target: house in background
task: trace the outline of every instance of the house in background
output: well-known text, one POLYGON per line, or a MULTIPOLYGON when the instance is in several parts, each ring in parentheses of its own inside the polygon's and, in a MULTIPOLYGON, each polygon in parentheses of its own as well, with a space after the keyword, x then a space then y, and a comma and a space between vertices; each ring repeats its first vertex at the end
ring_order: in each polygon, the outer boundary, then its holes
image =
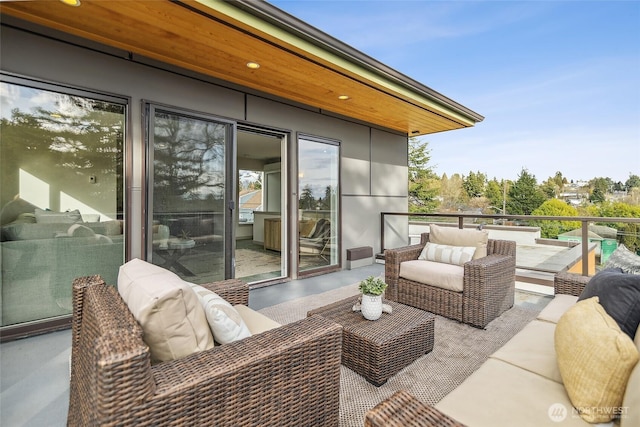
MULTIPOLYGON (((596 256, 599 257, 599 262, 602 266, 615 250, 618 246, 617 236, 618 230, 611 227, 595 225, 588 225, 588 242, 591 243, 595 242, 597 244, 595 252, 596 256)), ((581 242, 582 240, 582 229, 578 228, 558 235, 557 239, 562 241, 581 242)))
MULTIPOLYGON (((82 1, 8 1, 0 3, 1 22, 0 45, 2 113, 0 204, 2 208, 1 326, 3 338, 68 326, 70 311, 70 282, 76 276, 101 273, 109 283, 115 283, 119 264, 136 257, 162 265, 194 283, 236 277, 236 246, 239 236, 261 244, 268 235, 279 261, 279 270, 255 286, 342 269, 347 248, 366 246, 379 249, 380 211, 407 211, 408 137, 471 127, 484 117, 265 2, 179 1, 126 2, 82 1), (240 229, 239 198, 239 171, 262 173, 262 210, 254 212, 251 233, 240 229), (299 247, 316 235, 324 239, 321 256, 301 256, 299 247)), ((397 229, 408 231, 407 219, 398 219, 397 229)))

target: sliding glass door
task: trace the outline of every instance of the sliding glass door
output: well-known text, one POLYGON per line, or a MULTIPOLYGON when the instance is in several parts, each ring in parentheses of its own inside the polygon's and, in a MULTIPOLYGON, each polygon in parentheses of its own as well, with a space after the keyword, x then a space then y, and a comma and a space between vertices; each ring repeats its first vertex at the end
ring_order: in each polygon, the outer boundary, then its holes
POLYGON ((301 273, 336 267, 340 264, 339 256, 340 252, 339 243, 339 167, 340 149, 339 144, 334 141, 308 136, 300 136, 298 140, 298 190, 299 272, 301 273))
POLYGON ((17 330, 24 325, 25 330, 46 329, 48 324, 62 321, 72 313, 72 282, 76 277, 100 274, 108 284, 116 284, 118 268, 123 262, 125 252, 124 177, 124 137, 126 133, 127 99, 115 97, 2 75, 0 95, 2 105, 0 132, 0 222, 2 234, 0 241, 0 328, 4 337, 10 335, 4 327, 17 330))
POLYGON ((229 210, 234 190, 232 182, 233 169, 227 163, 233 124, 213 118, 147 104, 148 140, 147 253, 153 263, 173 271, 186 280, 201 283, 224 279, 233 275, 232 257, 225 254, 231 253, 230 243, 229 210))

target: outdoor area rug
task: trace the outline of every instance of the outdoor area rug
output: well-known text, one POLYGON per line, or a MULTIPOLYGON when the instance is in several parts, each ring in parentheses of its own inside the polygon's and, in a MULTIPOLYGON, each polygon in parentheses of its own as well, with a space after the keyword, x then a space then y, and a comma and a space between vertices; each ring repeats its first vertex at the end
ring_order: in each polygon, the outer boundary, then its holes
MULTIPOLYGON (((422 401, 433 405, 439 401, 479 367, 488 357, 503 345, 529 322, 534 319, 552 297, 517 291, 514 307, 489 324, 485 330, 475 328, 440 316, 436 316, 435 327, 435 342, 433 351, 423 356, 391 378, 382 387, 375 387, 353 371, 343 366, 341 368, 340 413, 340 427, 362 426, 365 412, 398 390, 405 389, 422 401)), ((307 311, 341 299, 353 296, 355 302, 358 295, 358 284, 353 284, 348 286, 268 307, 259 311, 283 325, 306 317, 307 311)))

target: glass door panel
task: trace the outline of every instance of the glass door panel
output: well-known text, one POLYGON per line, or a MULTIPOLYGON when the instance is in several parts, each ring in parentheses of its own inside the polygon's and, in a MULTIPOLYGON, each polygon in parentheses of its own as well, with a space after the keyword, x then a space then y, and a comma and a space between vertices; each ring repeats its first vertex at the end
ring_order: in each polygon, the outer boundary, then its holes
POLYGON ((148 252, 153 263, 173 271, 186 280, 197 283, 204 283, 231 277, 225 252, 227 237, 226 228, 227 166, 227 154, 231 124, 221 122, 205 117, 198 117, 179 112, 148 106, 149 126, 149 215, 148 252))
POLYGON ((236 277, 253 284, 271 281, 287 276, 287 224, 285 199, 286 170, 282 170, 282 159, 285 153, 286 137, 281 133, 239 125, 237 136, 237 162, 240 169, 238 202, 239 214, 236 232, 235 271, 236 277))
POLYGON ((298 174, 298 188, 299 272, 305 272, 339 265, 339 181, 339 145, 332 142, 309 137, 301 137, 298 141, 298 174))
POLYGON ((109 96, 100 96, 70 89, 3 76, 0 86, 2 102, 0 134, 0 194, 2 238, 0 244, 1 271, 0 276, 1 327, 36 321, 45 323, 58 317, 70 315, 72 310, 71 283, 76 277, 100 274, 108 284, 116 284, 118 268, 124 261, 125 243, 123 165, 127 101, 109 96))

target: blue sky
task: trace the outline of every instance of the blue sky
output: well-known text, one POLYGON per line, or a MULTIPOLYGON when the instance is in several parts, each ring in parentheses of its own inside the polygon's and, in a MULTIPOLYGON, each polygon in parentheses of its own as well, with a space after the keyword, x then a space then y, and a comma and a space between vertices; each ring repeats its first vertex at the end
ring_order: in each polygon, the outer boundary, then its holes
POLYGON ((587 180, 597 177, 609 177, 616 181, 626 181, 631 173, 640 175, 640 1, 370 1, 289 0, 270 3, 484 116, 485 120, 473 128, 429 135, 419 138, 429 142, 433 165, 438 174, 482 172, 490 177, 513 179, 525 168, 541 182, 560 171, 570 180, 587 180))

